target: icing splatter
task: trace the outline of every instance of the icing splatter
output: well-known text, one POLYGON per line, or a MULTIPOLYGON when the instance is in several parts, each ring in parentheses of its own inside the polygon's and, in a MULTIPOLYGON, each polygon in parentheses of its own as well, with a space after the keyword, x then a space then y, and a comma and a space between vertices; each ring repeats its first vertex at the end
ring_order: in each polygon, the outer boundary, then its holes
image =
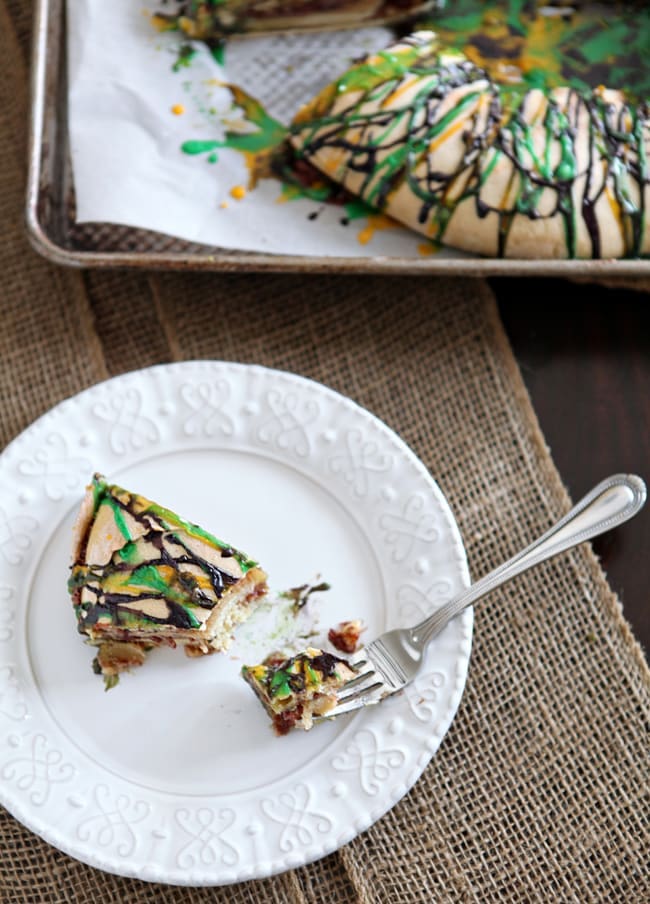
POLYGON ((181 145, 181 149, 186 155, 210 154, 219 149, 229 149, 237 151, 243 155, 249 173, 248 190, 253 189, 259 180, 272 175, 272 156, 283 145, 288 135, 288 130, 265 110, 262 104, 238 86, 223 82, 220 86, 229 90, 232 96, 233 112, 237 112, 241 118, 230 120, 223 138, 206 140, 188 140, 181 145))

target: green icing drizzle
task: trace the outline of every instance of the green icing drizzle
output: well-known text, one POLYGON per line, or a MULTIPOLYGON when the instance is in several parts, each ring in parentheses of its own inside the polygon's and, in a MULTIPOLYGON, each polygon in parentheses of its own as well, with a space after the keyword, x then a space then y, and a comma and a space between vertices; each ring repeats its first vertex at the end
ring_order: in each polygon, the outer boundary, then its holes
POLYGON ((226 47, 225 42, 219 42, 211 47, 211 52, 214 59, 219 65, 223 66, 225 63, 225 57, 226 47))
POLYGON ((196 155, 207 152, 213 151, 215 148, 224 146, 213 140, 193 140, 185 142, 182 146, 182 149, 185 154, 192 155, 196 155))
POLYGON ((110 493, 110 487, 101 475, 94 474, 93 476, 90 488, 92 492, 93 504, 93 514, 96 514, 100 506, 104 504, 108 505, 112 509, 116 524, 122 535, 125 539, 130 540, 131 536, 124 517, 122 509, 110 493))
POLYGON ((246 555, 197 525, 187 521, 177 515, 173 512, 155 503, 149 503, 146 511, 156 516, 166 528, 173 530, 179 527, 183 529, 189 536, 203 540, 223 551, 228 550, 239 564, 244 574, 258 563, 246 556, 246 555))
MULTIPOLYGON (((201 539, 223 551, 227 550, 236 559, 244 574, 258 563, 230 545, 197 525, 185 520, 170 510, 166 508, 139 496, 134 496, 143 506, 141 514, 150 513, 168 529, 182 528, 190 536, 201 539)), ((92 485, 95 513, 100 504, 107 504, 111 507, 119 530, 127 540, 132 540, 124 515, 125 507, 118 500, 117 496, 132 496, 128 492, 119 487, 109 484, 100 476, 94 475, 92 485)), ((125 556, 132 555, 132 547, 128 545, 122 548, 125 556)))
POLYGON ((173 64, 172 68, 174 72, 178 72, 182 69, 190 67, 192 61, 196 55, 197 51, 191 44, 183 44, 179 47, 176 62, 173 64))
POLYGON ((237 86, 225 84, 233 95, 234 106, 242 110, 244 120, 255 128, 245 133, 227 129, 224 139, 196 140, 185 141, 181 146, 181 150, 187 155, 195 155, 226 148, 250 154, 255 154, 272 150, 283 143, 287 136, 289 130, 266 112, 262 104, 237 86))
POLYGON ((283 701, 291 698, 295 694, 299 694, 310 687, 319 690, 326 683, 326 679, 333 677, 340 679, 340 673, 336 669, 343 661, 338 657, 323 651, 318 651, 311 657, 306 651, 283 661, 251 667, 242 666, 241 674, 254 685, 262 686, 271 700, 283 701))
POLYGON ((115 552, 111 561, 105 565, 74 564, 67 584, 73 597, 80 628, 83 633, 99 621, 108 620, 111 624, 127 628, 139 628, 144 623, 173 624, 181 628, 199 628, 202 623, 193 610, 197 608, 210 609, 216 605, 225 589, 239 579, 189 547, 186 540, 191 537, 220 550, 222 558, 235 558, 244 574, 257 563, 201 528, 184 520, 165 508, 108 483, 97 474, 92 483, 93 502, 96 514, 100 506, 109 504, 118 528, 128 542, 115 552), (141 600, 164 599, 167 615, 159 617, 140 610, 137 603, 141 600), (126 522, 125 511, 140 525, 142 536, 132 541, 126 522), (82 603, 77 593, 85 587, 89 596, 82 603), (199 581, 196 571, 203 575, 199 581))
POLYGON ((360 219, 364 219, 374 213, 374 209, 364 201, 357 198, 344 204, 346 215, 348 220, 352 221, 360 219))
POLYGON ((127 579, 128 584, 142 586, 149 588, 162 594, 168 594, 170 590, 169 581, 164 578, 155 566, 146 564, 137 567, 131 572, 127 579))
POLYGON ((291 674, 287 671, 283 669, 279 669, 273 674, 269 684, 269 693, 271 697, 284 698, 291 696, 291 685, 290 687, 291 674))
POLYGON ((131 535, 125 519, 124 517, 123 510, 114 498, 107 494, 101 501, 101 505, 108 505, 111 509, 117 526, 124 539, 131 540, 131 535))
POLYGON ((134 542, 129 542, 118 551, 117 554, 122 561, 132 564, 138 560, 138 553, 137 546, 134 542))

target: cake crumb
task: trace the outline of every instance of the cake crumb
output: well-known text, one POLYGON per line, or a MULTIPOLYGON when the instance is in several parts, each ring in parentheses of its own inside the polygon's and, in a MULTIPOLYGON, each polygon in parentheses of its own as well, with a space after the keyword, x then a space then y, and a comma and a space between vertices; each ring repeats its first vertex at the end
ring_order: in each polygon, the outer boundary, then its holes
POLYGON ((331 585, 326 582, 321 582, 313 585, 305 584, 294 587, 280 593, 279 597, 293 600, 293 610, 297 615, 297 612, 305 607, 313 593, 327 591, 331 589, 331 585))
POLYGON ((364 629, 360 620, 341 621, 335 628, 331 628, 328 633, 328 639, 336 649, 349 654, 356 652, 359 642, 360 635, 364 629))

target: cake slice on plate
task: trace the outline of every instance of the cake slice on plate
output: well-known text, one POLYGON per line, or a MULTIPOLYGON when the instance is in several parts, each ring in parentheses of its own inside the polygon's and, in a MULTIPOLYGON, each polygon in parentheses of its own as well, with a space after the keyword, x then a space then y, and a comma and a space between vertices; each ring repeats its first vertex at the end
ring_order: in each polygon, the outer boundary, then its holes
POLYGON ((308 730, 313 726, 313 716, 324 716, 337 705, 337 691, 357 674, 342 658, 315 648, 308 648, 304 651, 288 659, 279 654, 271 654, 262 664, 242 667, 242 676, 251 686, 272 719, 277 735, 287 734, 294 726, 308 730))
POLYGON ((146 652, 154 646, 184 644, 187 655, 198 656, 229 648, 234 627, 245 620, 267 589, 265 573, 254 560, 196 525, 144 497, 109 483, 97 473, 86 491, 74 528, 72 565, 69 586, 80 632, 99 650, 93 666, 111 686, 120 672, 144 662, 146 652))

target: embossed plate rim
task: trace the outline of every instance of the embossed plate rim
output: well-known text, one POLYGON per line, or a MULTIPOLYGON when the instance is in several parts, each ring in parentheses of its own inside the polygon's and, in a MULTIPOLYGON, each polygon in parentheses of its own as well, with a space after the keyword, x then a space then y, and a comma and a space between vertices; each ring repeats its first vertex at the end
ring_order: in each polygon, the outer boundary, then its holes
POLYGON ((89 764, 52 718, 32 679, 26 633, 19 625, 21 604, 27 609, 30 584, 21 566, 34 548, 31 576, 61 519, 79 497, 88 478, 67 450, 91 459, 94 445, 102 448, 103 462, 124 468, 160 454, 159 442, 167 448, 247 450, 266 455, 329 487, 347 511, 361 505, 367 539, 374 551, 383 543, 383 573, 393 625, 413 621, 413 605, 433 607, 470 581, 461 536, 448 504, 429 472, 401 438, 376 416, 331 388, 298 375, 253 365, 213 361, 193 361, 154 366, 114 377, 59 403, 12 441, 0 456, 0 772, 0 802, 27 827, 73 858, 118 875, 179 885, 221 885, 272 875, 311 862, 341 847, 381 817, 412 787, 438 748, 456 713, 464 688, 471 649, 473 614, 468 610, 439 637, 419 683, 399 697, 357 715, 333 741, 318 775, 302 780, 306 767, 271 784, 272 790, 244 792, 230 812, 224 798, 214 794, 190 811, 189 796, 153 790, 113 776, 102 764, 89 764), (129 398, 138 397, 135 425, 142 411, 166 413, 155 439, 134 442, 139 433, 123 434, 123 414, 129 398), (200 862, 183 819, 198 832, 205 828, 214 862, 200 862), (408 514, 414 527, 401 547, 390 529, 393 519, 408 514), (215 436, 213 412, 232 414, 233 432, 215 436), (105 824, 111 835, 108 852, 100 851, 94 831, 105 824), (202 407, 195 409, 182 389, 204 390, 202 407), (301 427, 291 444, 277 425, 298 422, 301 427), (186 426, 198 411, 198 428, 190 432, 186 426), (51 439, 59 427, 62 446, 51 439), (306 447, 295 439, 305 435, 306 447))

